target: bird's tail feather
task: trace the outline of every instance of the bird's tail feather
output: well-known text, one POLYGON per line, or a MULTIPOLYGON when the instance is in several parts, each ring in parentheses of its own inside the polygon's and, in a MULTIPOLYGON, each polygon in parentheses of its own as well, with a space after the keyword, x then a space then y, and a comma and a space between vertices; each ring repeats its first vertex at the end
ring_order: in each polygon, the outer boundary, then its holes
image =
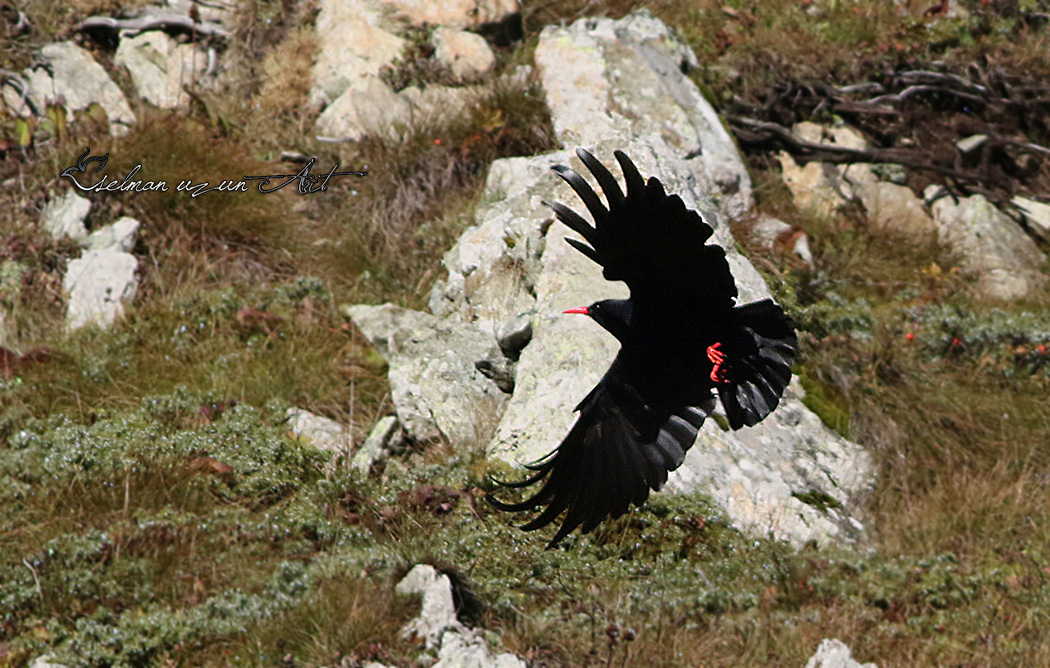
POLYGON ((716 386, 731 427, 735 429, 756 424, 775 409, 791 377, 790 368, 798 353, 797 337, 792 321, 776 303, 769 299, 736 307, 735 312, 741 327, 742 348, 748 350, 747 354, 733 358, 722 383, 716 386))

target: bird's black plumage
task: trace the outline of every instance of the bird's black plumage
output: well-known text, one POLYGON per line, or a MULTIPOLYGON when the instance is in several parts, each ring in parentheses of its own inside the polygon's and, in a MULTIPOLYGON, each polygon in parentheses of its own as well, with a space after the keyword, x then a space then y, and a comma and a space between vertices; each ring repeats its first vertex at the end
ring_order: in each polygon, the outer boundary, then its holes
POLYGON ((564 204, 548 203, 560 220, 586 240, 566 239, 571 245, 602 267, 605 279, 625 282, 631 291, 629 300, 602 300, 576 312, 585 313, 618 339, 622 348, 604 377, 576 408, 580 415, 560 446, 542 460, 528 466, 533 475, 519 482, 501 483, 505 487, 541 486, 532 496, 516 504, 489 498, 497 508, 514 511, 544 508, 523 530, 535 530, 554 522, 564 511, 565 519, 549 545, 553 546, 579 526, 586 534, 607 517, 622 516, 632 503, 640 505, 681 465, 704 420, 712 413, 716 392, 733 429, 756 424, 775 409, 791 376, 790 367, 797 353, 797 340, 792 321, 771 299, 735 306, 737 291, 722 247, 706 243, 714 230, 676 195, 667 195, 657 177, 645 181, 624 152, 614 152, 626 179, 626 195, 610 172, 591 153, 579 148, 576 153, 594 176, 608 200, 607 208, 579 173, 560 165, 552 169, 576 191, 594 220, 593 226, 564 204))

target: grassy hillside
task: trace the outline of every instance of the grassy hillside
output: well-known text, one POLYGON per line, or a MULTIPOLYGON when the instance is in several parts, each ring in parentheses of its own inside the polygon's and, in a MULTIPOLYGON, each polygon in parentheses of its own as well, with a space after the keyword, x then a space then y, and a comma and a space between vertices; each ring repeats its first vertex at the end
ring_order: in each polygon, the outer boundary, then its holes
MULTIPOLYGON (((812 408, 832 427, 874 452, 881 476, 869 502, 869 541, 855 549, 794 548, 739 535, 705 498, 656 496, 647 506, 553 552, 481 501, 492 465, 444 446, 419 444, 366 478, 326 466, 326 458, 289 436, 284 414, 293 405, 340 421, 359 444, 377 417, 391 412, 384 362, 340 314, 340 304, 389 301, 420 309, 440 272, 440 257, 468 223, 491 161, 555 148, 541 90, 485 79, 486 99, 470 115, 351 145, 318 144, 303 82, 314 53, 311 6, 258 0, 241 4, 228 57, 236 70, 228 92, 198 97, 188 113, 135 108, 139 122, 126 137, 111 139, 102 120, 67 125, 58 114, 30 128, 0 118, 0 293, 9 350, 34 353, 0 379, 0 666, 21 666, 45 652, 70 665, 361 665, 369 660, 412 666, 419 649, 396 632, 418 611, 418 602, 395 595, 394 584, 414 563, 429 562, 454 576, 467 621, 535 666, 801 666, 825 636, 844 639, 859 660, 890 666, 1050 666, 1050 372, 1050 298, 1004 304, 976 300, 946 249, 872 233, 859 213, 823 218, 795 209, 767 155, 751 154, 759 209, 806 230, 815 255, 812 265, 756 247, 743 224, 737 236, 800 327, 803 356, 797 368, 812 408), (322 196, 94 196, 89 228, 129 214, 145 224, 136 247, 143 282, 124 320, 111 329, 63 333, 62 274, 78 248, 37 228, 45 198, 85 146, 113 156, 107 171, 117 175, 142 162, 146 172, 211 180, 299 167, 280 161, 281 150, 294 150, 371 176, 343 179, 322 196)), ((907 12, 878 0, 727 2, 669 0, 644 3, 688 40, 704 65, 691 74, 723 111, 733 105, 756 105, 787 83, 854 83, 899 66, 994 67, 1036 78, 1049 74, 1047 2, 975 2, 966 18, 944 18, 915 1, 907 12)), ((142 2, 25 2, 32 29, 0 45, 0 68, 21 70, 39 45, 71 36, 71 26, 86 16, 142 2)), ((524 40, 498 50, 498 72, 527 62, 542 26, 586 14, 621 15, 639 3, 523 2, 524 40)), ((442 80, 409 49, 390 82, 442 80)), ((1050 146, 1045 127, 1034 126, 1027 141, 1050 146)), ((93 44, 101 62, 113 55, 93 44)))

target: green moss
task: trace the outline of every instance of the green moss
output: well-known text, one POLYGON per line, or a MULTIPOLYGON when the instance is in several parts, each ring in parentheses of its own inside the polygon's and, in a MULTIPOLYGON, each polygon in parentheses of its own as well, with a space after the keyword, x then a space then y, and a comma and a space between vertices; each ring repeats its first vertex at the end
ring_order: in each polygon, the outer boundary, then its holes
POLYGON ((799 379, 805 394, 802 402, 819 417, 824 424, 844 437, 849 439, 850 411, 848 399, 837 388, 821 381, 810 371, 804 370, 799 379))
POLYGON ((837 508, 842 505, 833 497, 824 492, 817 490, 813 490, 806 492, 793 492, 792 496, 800 501, 825 513, 829 508, 837 508))

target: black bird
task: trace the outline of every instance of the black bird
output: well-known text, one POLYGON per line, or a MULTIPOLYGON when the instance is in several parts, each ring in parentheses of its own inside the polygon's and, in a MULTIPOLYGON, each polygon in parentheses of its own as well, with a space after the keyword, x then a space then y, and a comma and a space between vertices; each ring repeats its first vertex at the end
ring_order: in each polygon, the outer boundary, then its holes
POLYGON ((524 488, 542 482, 536 494, 516 504, 487 497, 499 510, 518 511, 547 507, 522 529, 531 531, 546 526, 567 512, 550 548, 579 526, 587 534, 606 518, 623 516, 631 503, 642 505, 682 463, 705 418, 711 415, 716 391, 733 430, 756 424, 775 409, 791 376, 790 366, 797 355, 797 339, 791 319, 770 299, 735 307, 736 288, 722 247, 706 244, 714 230, 677 195, 668 195, 655 176, 645 182, 630 159, 621 150, 614 153, 626 179, 626 197, 611 173, 589 152, 577 148, 577 155, 596 178, 608 202, 608 209, 580 175, 563 165, 552 168, 581 198, 596 223, 593 227, 564 204, 545 202, 568 227, 582 235, 587 244, 567 237, 568 243, 603 267, 603 276, 609 281, 624 281, 631 291, 629 300, 608 299, 565 312, 586 314, 620 341, 620 351, 601 381, 578 405, 579 418, 556 450, 528 467, 535 473, 521 482, 499 482, 503 487, 524 488))

